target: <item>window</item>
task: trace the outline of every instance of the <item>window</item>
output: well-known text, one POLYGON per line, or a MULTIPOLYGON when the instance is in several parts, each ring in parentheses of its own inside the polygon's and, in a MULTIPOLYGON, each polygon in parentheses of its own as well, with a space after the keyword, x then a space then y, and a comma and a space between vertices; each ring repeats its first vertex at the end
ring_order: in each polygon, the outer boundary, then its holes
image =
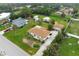
POLYGON ((51 36, 52 34, 53 33, 48 34, 51 36))

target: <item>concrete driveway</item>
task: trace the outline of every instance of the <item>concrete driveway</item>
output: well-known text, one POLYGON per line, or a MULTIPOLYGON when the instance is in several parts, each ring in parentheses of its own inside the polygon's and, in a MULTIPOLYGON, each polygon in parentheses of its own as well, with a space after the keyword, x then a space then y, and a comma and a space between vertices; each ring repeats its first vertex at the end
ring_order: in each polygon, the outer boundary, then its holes
POLYGON ((34 56, 42 56, 45 49, 46 51, 47 48, 52 42, 58 34, 58 31, 54 31, 53 30, 52 35, 49 39, 46 40, 44 44, 42 44, 42 45, 39 49, 34 56))

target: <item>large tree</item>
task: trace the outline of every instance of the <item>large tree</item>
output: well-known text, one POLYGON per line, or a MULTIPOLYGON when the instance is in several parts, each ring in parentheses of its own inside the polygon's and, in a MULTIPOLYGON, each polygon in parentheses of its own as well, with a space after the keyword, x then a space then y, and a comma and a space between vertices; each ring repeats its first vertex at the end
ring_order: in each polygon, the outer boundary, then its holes
POLYGON ((48 26, 48 30, 52 30, 53 26, 53 24, 49 23, 48 26))
POLYGON ((57 56, 58 54, 58 44, 56 43, 54 43, 50 45, 47 49, 48 50, 45 50, 43 55, 46 56, 57 56))
POLYGON ((19 11, 21 11, 20 14, 22 17, 26 18, 30 16, 32 16, 32 12, 30 8, 24 7, 19 11))
POLYGON ((13 19, 15 19, 19 17, 26 18, 30 16, 32 16, 32 12, 30 8, 24 7, 20 8, 22 9, 13 10, 10 18, 13 19))
POLYGON ((46 7, 37 7, 33 9, 33 13, 38 14, 46 15, 50 15, 52 11, 51 10, 50 8, 46 7))

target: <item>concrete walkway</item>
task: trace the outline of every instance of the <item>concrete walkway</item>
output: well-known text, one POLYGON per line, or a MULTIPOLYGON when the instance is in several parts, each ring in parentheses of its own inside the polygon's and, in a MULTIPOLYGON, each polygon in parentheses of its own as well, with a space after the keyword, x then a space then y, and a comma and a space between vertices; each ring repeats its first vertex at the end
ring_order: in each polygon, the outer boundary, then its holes
POLYGON ((72 18, 71 20, 76 21, 78 21, 79 23, 79 19, 72 18))
POLYGON ((65 33, 69 36, 74 37, 79 39, 79 36, 69 33, 65 33))
POLYGON ((58 31, 54 31, 53 30, 52 35, 49 39, 48 38, 45 42, 39 49, 34 56, 42 56, 45 49, 46 51, 47 48, 52 42, 58 34, 58 31))
POLYGON ((3 35, 4 33, 4 31, 0 31, 0 35, 3 35))
POLYGON ((0 54, 1 54, 9 56, 28 56, 30 55, 23 50, 17 46, 7 39, 2 35, 0 33, 0 54))

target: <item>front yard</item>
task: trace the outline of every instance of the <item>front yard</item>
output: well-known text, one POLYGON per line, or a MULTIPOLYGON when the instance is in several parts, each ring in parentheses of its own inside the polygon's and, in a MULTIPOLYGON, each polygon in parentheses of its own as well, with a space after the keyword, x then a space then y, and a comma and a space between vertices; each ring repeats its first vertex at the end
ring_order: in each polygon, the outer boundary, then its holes
MULTIPOLYGON (((38 43, 41 44, 43 44, 41 42, 35 39, 31 36, 28 35, 28 30, 32 28, 37 25, 47 28, 48 28, 48 23, 42 21, 41 24, 39 22, 35 22, 33 19, 29 19, 29 21, 27 25, 25 25, 21 28, 17 28, 8 32, 5 33, 4 36, 15 44, 21 48, 25 51, 29 53, 31 55, 35 54, 39 48, 41 46, 36 47, 38 48, 29 46, 29 44, 28 43, 24 43, 23 41, 24 37, 26 39, 29 39, 37 43, 38 45, 38 43)), ((68 23, 64 21, 63 18, 59 17, 61 16, 58 16, 54 17, 56 16, 51 16, 52 19, 56 19, 54 20, 57 21, 62 24, 66 26, 67 24, 68 23), (60 22, 60 20, 61 20, 61 21, 60 22)), ((41 20, 44 16, 40 15, 41 20)), ((30 42, 28 40, 26 41, 30 42)))
POLYGON ((60 47, 58 51, 59 53, 59 55, 64 56, 79 56, 79 39, 78 39, 71 37, 69 38, 64 39, 60 45, 60 47))
MULTIPOLYGON (((11 30, 11 31, 5 33, 4 36, 8 38, 6 39, 8 39, 17 45, 25 51, 32 55, 36 53, 36 51, 40 48, 38 47, 39 48, 31 47, 27 44, 23 43, 23 38, 27 38, 33 40, 36 42, 41 43, 41 42, 36 40, 32 37, 27 34, 29 29, 35 26, 36 25, 38 24, 33 21, 35 20, 29 20, 29 23, 21 28, 16 28, 15 30, 11 30), (30 37, 31 38, 29 38, 29 37, 30 37)), ((43 22, 41 22, 43 23, 39 26, 48 27, 47 25, 49 25, 47 23, 43 22)))

